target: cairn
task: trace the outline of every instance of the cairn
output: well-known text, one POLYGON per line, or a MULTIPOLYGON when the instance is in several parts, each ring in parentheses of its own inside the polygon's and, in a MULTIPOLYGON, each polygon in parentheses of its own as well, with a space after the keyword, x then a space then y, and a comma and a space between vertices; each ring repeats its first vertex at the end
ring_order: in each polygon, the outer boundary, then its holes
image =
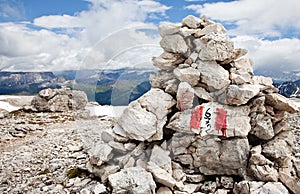
POLYGON ((59 89, 53 89, 49 88, 41 90, 38 94, 38 95, 33 98, 31 102, 31 106, 27 107, 25 107, 25 110, 29 111, 40 112, 62 112, 78 110, 83 110, 85 107, 88 101, 87 96, 83 91, 76 90, 72 90, 68 88, 63 87, 59 89))
POLYGON ((160 56, 153 58, 153 65, 160 70, 149 78, 152 86, 150 91, 137 100, 130 103, 113 128, 101 134, 101 141, 97 142, 89 151, 90 158, 87 164, 88 170, 101 178, 101 182, 106 188, 106 192, 115 193, 134 193, 143 194, 156 193, 160 194, 211 193, 221 194, 230 193, 240 194, 263 193, 281 194, 286 193, 300 193, 299 176, 299 161, 294 160, 293 135, 288 123, 284 119, 285 112, 296 113, 298 108, 278 93, 277 89, 272 85, 272 79, 253 75, 252 61, 244 56, 247 52, 245 49, 235 48, 224 27, 220 24, 212 22, 205 17, 198 18, 193 16, 188 16, 183 19, 181 24, 167 23, 162 23, 158 29, 162 39, 160 44, 164 51, 160 56))

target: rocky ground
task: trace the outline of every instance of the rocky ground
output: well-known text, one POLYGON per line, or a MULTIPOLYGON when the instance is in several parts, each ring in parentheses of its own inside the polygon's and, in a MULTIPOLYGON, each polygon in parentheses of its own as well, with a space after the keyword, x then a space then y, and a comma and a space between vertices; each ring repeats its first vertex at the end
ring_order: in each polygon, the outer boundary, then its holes
POLYGON ((100 137, 100 132, 112 126, 112 120, 108 118, 75 119, 74 113, 70 112, 62 113, 37 113, 15 112, 8 114, 4 114, 0 120, 0 193, 101 193, 105 192, 102 186, 93 175, 89 174, 85 168, 85 164, 88 159, 86 152, 100 137))
MULTIPOLYGON (((97 177, 87 171, 85 165, 88 159, 87 150, 93 146, 95 142, 100 139, 100 135, 103 130, 113 127, 113 119, 108 117, 95 117, 86 119, 76 118, 76 114, 71 112, 63 113, 37 113, 15 112, 5 115, 0 121, 0 193, 80 193, 84 194, 89 193, 108 193, 100 182, 97 177)), ((287 115, 287 118, 292 125, 296 136, 296 156, 300 158, 300 122, 299 118, 300 114, 287 115)))

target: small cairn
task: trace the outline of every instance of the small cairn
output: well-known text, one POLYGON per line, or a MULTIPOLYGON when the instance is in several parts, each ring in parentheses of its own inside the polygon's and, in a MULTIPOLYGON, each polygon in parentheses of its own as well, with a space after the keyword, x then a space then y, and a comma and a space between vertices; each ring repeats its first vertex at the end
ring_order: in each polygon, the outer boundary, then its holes
POLYGON ((218 194, 233 193, 237 194, 264 193, 277 194, 300 193, 299 177, 300 173, 299 161, 294 158, 293 134, 288 123, 284 119, 285 112, 296 113, 299 109, 287 99, 279 94, 277 89, 272 84, 272 79, 253 75, 252 61, 244 56, 247 52, 245 49, 235 48, 224 27, 220 24, 212 22, 204 16, 200 18, 189 15, 183 19, 181 24, 167 23, 162 23, 158 29, 162 39, 160 44, 164 51, 160 56, 153 58, 153 65, 160 70, 149 78, 152 86, 150 91, 137 100, 130 103, 118 120, 113 129, 102 132, 101 141, 97 142, 89 151, 88 170, 101 178, 102 183, 110 193, 133 193, 144 194, 155 193, 162 194, 213 193, 218 194))
POLYGON ((71 89, 64 87, 63 87, 59 89, 53 89, 49 88, 41 90, 38 94, 38 95, 33 98, 31 102, 31 106, 30 107, 26 107, 27 110, 38 112, 62 112, 78 110, 83 110, 85 107, 88 101, 87 96, 84 91, 72 90, 71 89))

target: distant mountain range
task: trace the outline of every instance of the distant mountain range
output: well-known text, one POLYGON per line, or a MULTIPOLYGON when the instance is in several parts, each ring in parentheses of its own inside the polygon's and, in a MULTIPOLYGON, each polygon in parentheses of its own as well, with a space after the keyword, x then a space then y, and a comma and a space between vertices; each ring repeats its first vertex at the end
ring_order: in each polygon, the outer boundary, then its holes
POLYGON ((66 78, 62 76, 57 77, 51 72, 1 72, 0 70, 0 94, 21 94, 26 95, 35 94, 42 89, 47 88, 57 88, 67 83, 68 82, 66 78))
POLYGON ((130 102, 136 99, 148 91, 151 87, 149 80, 149 75, 156 72, 152 69, 140 69, 122 68, 124 69, 112 70, 87 70, 51 72, 0 72, 0 95, 8 94, 21 95, 32 95, 36 94, 41 90, 47 88, 59 88, 62 86, 66 86, 75 89, 81 90, 86 92, 90 101, 96 101, 102 105, 126 105, 130 102))
POLYGON ((284 72, 275 68, 273 69, 268 69, 260 68, 255 70, 254 69, 254 74, 257 75, 261 75, 266 77, 270 77, 272 78, 274 82, 279 83, 287 82, 290 81, 294 82, 295 81, 300 80, 300 71, 292 71, 284 72))
MULTIPOLYGON (((149 81, 149 75, 155 73, 155 69, 139 69, 124 68, 116 70, 89 70, 50 72, 0 72, 0 94, 29 95, 33 95, 42 89, 47 88, 58 88, 62 86, 67 86, 75 89, 82 90, 86 92, 90 101, 96 101, 102 105, 125 105, 141 96, 151 88, 149 81)), ((290 78, 286 73, 272 72, 262 72, 256 71, 255 75, 262 75, 272 77, 274 81, 274 85, 278 88, 281 94, 287 97, 293 97, 300 98, 300 72, 295 72, 290 74, 290 78)))
POLYGON ((278 88, 279 89, 279 93, 285 96, 286 97, 291 97, 300 98, 300 80, 296 80, 298 81, 292 82, 276 83, 275 81, 274 86, 278 88))
POLYGON ((254 72, 255 75, 262 75, 267 77, 271 77, 273 80, 275 88, 276 86, 279 90, 279 93, 286 97, 290 98, 291 97, 300 98, 300 71, 284 72, 274 69, 275 70, 264 69, 260 68, 262 69, 256 69, 254 72))

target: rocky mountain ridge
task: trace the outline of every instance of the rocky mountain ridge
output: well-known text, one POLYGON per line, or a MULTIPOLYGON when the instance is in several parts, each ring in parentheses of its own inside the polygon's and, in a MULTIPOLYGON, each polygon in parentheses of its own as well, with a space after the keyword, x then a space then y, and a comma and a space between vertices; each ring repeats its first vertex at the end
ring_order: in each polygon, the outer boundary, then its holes
POLYGON ((34 95, 43 89, 50 88, 55 89, 64 86, 74 89, 83 91, 87 94, 89 101, 96 101, 102 105, 128 105, 128 103, 136 99, 146 92, 150 89, 149 75, 155 73, 155 69, 140 69, 122 68, 124 69, 110 70, 86 70, 55 72, 0 72, 0 94, 5 95, 34 95))
POLYGON ((278 88, 279 89, 279 93, 286 97, 291 98, 300 98, 300 80, 298 80, 294 82, 288 82, 278 83, 274 83, 274 86, 278 88))
MULTIPOLYGON (((67 86, 72 88, 81 90, 86 92, 90 101, 95 101, 102 105, 126 105, 150 90, 149 75, 153 74, 157 71, 154 69, 138 69, 122 68, 124 69, 112 70, 89 70, 53 72, 0 72, 0 94, 20 95, 32 95, 36 94, 41 90, 47 88, 59 88, 62 86, 67 86)), ((276 80, 273 85, 279 89, 279 93, 289 98, 299 96, 300 88, 300 80, 292 81, 288 81, 276 80)), ((257 72, 254 74, 258 75, 265 76, 262 72, 257 72)))
POLYGON ((63 77, 57 77, 51 72, 0 72, 0 94, 18 94, 29 95, 38 93, 41 89, 48 88, 58 88, 65 84, 68 81, 63 77))

